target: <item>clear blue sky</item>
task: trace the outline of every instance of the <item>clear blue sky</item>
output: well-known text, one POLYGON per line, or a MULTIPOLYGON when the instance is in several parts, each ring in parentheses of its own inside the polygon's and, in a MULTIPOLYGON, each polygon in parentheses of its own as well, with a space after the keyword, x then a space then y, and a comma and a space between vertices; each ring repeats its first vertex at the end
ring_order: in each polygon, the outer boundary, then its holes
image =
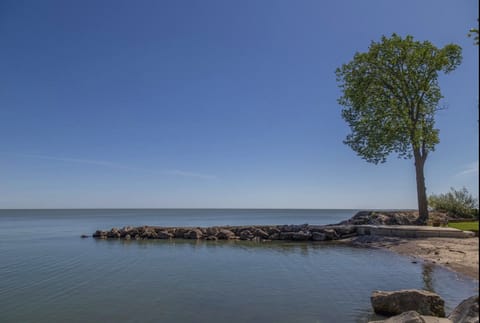
POLYGON ((439 193, 464 186, 478 196, 478 48, 465 34, 477 24, 478 0, 345 1, 282 0, 214 1, 97 1, 3 1, 0 6, 0 208, 155 207, 346 208, 416 208, 416 193, 413 161, 392 157, 383 165, 368 164, 341 142, 350 131, 340 116, 341 108, 336 101, 340 94, 335 78, 334 69, 350 60, 356 51, 366 51, 371 41, 395 32, 403 36, 410 34, 418 40, 429 40, 440 47, 453 42, 463 47, 463 63, 455 72, 440 79, 446 110, 439 112, 437 120, 441 142, 426 163, 427 193, 439 193))

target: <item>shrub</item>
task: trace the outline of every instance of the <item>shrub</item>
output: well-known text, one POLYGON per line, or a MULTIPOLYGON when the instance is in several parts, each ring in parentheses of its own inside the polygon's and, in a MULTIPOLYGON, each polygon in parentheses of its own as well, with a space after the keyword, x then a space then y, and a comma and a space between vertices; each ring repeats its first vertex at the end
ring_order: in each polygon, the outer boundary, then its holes
POLYGON ((452 187, 450 192, 444 194, 434 195, 429 196, 428 200, 430 205, 434 210, 442 212, 446 212, 450 217, 478 218, 479 214, 478 205, 478 200, 471 195, 465 187, 461 188, 463 189, 456 190, 452 187))

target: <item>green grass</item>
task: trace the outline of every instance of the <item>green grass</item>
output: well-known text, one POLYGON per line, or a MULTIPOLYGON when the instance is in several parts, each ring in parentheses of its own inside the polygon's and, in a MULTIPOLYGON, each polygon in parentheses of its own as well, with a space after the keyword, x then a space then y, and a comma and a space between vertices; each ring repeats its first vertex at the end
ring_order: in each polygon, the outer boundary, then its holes
POLYGON ((448 223, 448 227, 450 227, 466 231, 479 231, 479 221, 469 221, 467 222, 462 222, 452 223, 448 223))

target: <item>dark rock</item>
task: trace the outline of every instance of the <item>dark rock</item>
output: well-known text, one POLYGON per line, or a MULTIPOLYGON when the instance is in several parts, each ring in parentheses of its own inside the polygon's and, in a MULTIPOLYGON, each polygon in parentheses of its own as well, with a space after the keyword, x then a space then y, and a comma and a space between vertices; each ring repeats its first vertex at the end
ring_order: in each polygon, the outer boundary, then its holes
POLYGON ((220 230, 216 227, 210 227, 206 229, 206 235, 209 236, 216 236, 216 235, 219 231, 220 230))
POLYGON ((340 226, 330 227, 330 229, 334 229, 337 234, 342 237, 344 236, 348 236, 354 234, 356 234, 356 228, 355 226, 347 225, 345 226, 340 226))
POLYGON ((240 232, 240 239, 243 240, 250 240, 254 238, 254 235, 248 230, 244 230, 240 232))
POLYGON ((280 232, 280 234, 279 239, 282 240, 292 240, 293 236, 296 233, 294 232, 280 232))
POLYGON ((337 233, 334 229, 326 229, 325 228, 324 233, 326 236, 326 240, 334 240, 338 239, 339 235, 337 233))
POLYGON ((269 234, 263 230, 261 229, 255 229, 253 234, 257 237, 259 237, 263 239, 267 239, 269 238, 269 234))
POLYGON ((478 294, 477 296, 473 296, 461 302, 451 313, 448 318, 455 323, 479 323, 479 299, 478 294))
POLYGON ((210 237, 209 235, 206 239, 206 240, 215 241, 219 239, 215 236, 213 235, 212 235, 210 237))
POLYGON ((226 229, 220 229, 216 236, 219 239, 224 240, 233 239, 235 238, 235 234, 231 231, 226 229))
POLYGON ((271 240, 280 240, 280 233, 278 232, 274 232, 276 233, 272 233, 269 237, 268 239, 271 240))
POLYGON ((90 236, 83 234, 82 233, 81 238, 87 238, 90 236))
POLYGON ((277 227, 279 228, 281 232, 298 232, 303 230, 307 230, 308 226, 308 224, 303 224, 301 225, 285 225, 277 227))
POLYGON ((312 235, 312 240, 317 241, 324 241, 328 238, 326 238, 326 234, 323 232, 313 232, 312 235))
POLYGON ((298 231, 300 232, 295 232, 292 236, 292 240, 297 241, 306 241, 311 239, 312 235, 309 231, 298 231))
POLYGON ((384 315, 397 315, 409 311, 415 311, 422 315, 431 315, 441 317, 445 317, 444 305, 444 301, 440 296, 435 293, 423 290, 413 290, 385 291, 374 291, 371 296, 371 300, 372 306, 375 312, 376 313, 384 315))
POLYGON ((184 236, 185 239, 201 239, 203 236, 203 234, 201 230, 197 229, 193 229, 185 233, 184 236))
POLYGON ((184 238, 184 236, 188 231, 188 229, 184 228, 176 228, 173 233, 175 238, 184 238))
POLYGON ((276 227, 269 227, 264 230, 265 231, 270 235, 268 236, 270 236, 277 233, 278 234, 282 231, 276 227))
POLYGON ((141 237, 145 239, 156 239, 158 236, 156 232, 153 228, 143 228, 143 229, 140 234, 141 237))
POLYGON ((173 234, 168 232, 169 231, 159 231, 157 234, 158 239, 168 239, 173 238, 174 235, 173 234))
POLYGON ((97 238, 101 237, 105 237, 106 238, 108 232, 107 231, 97 230, 93 235, 93 237, 97 238))

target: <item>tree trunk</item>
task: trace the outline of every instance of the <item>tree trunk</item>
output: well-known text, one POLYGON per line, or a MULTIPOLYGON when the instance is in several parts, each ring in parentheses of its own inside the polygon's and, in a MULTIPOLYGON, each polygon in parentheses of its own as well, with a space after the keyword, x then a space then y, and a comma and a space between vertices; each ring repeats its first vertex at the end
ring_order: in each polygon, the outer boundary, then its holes
POLYGON ((419 216, 415 223, 422 225, 426 224, 428 219, 428 205, 426 191, 424 173, 424 166, 425 160, 424 156, 420 156, 420 152, 414 152, 415 164, 416 175, 417 191, 418 207, 419 211, 419 216))

